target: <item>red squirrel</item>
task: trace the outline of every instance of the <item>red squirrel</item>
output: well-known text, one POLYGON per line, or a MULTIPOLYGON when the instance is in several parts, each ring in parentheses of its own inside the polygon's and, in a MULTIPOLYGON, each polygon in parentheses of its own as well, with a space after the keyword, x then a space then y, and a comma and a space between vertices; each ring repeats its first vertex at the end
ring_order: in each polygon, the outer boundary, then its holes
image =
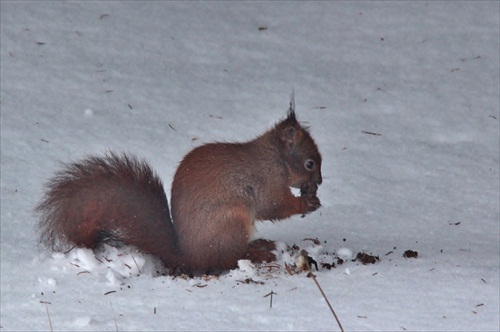
POLYGON ((321 207, 316 191, 322 182, 321 167, 322 157, 308 130, 297 121, 292 101, 286 118, 265 133, 250 141, 242 143, 210 143, 195 148, 185 156, 176 170, 171 189, 171 212, 161 180, 146 162, 132 155, 109 152, 104 156, 93 156, 67 165, 47 183, 44 198, 35 209, 40 215, 40 241, 57 250, 73 247, 95 248, 105 242, 116 241, 135 246, 139 250, 158 256, 169 269, 186 273, 208 272, 235 268, 239 259, 250 259, 254 261, 274 261, 274 242, 265 240, 250 241, 256 220, 280 220, 295 215, 307 214, 321 207), (293 196, 290 187, 300 188, 301 197, 293 196))

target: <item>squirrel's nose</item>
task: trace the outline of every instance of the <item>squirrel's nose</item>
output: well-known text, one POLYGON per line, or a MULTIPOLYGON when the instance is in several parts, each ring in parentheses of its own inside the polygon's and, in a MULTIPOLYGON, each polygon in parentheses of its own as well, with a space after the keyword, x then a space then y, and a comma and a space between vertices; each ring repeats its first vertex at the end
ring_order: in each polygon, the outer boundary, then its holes
POLYGON ((318 177, 318 179, 316 181, 318 185, 321 185, 322 181, 322 177, 321 172, 319 172, 318 177))

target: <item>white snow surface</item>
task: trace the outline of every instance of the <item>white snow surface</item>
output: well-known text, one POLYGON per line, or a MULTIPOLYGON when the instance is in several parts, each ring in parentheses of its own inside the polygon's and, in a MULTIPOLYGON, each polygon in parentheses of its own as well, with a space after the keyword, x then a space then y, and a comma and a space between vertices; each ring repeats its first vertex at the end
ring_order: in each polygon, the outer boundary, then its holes
POLYGON ((499 324, 499 148, 499 1, 386 2, 131 2, 1 1, 1 331, 51 330, 98 331, 220 330, 340 330, 313 279, 304 273, 288 274, 285 264, 295 264, 293 245, 305 250, 321 265, 315 276, 346 330, 411 331, 499 331, 499 324), (147 159, 159 173, 170 197, 170 183, 178 162, 192 148, 211 141, 245 141, 262 133, 285 116, 292 89, 295 93, 297 117, 309 127, 322 153, 324 181, 318 192, 323 207, 304 218, 296 217, 277 223, 258 223, 256 236, 279 241, 278 262, 259 266, 242 260, 238 268, 215 277, 180 278, 163 275, 159 261, 132 248, 76 249, 68 253, 52 253, 38 245, 33 209, 43 194, 43 185, 63 163, 110 150, 131 152, 147 159), (330 270, 320 264, 337 262, 337 251, 347 257, 363 252, 380 257, 374 265, 348 259, 330 270), (418 251, 418 258, 403 258, 405 250, 418 251))

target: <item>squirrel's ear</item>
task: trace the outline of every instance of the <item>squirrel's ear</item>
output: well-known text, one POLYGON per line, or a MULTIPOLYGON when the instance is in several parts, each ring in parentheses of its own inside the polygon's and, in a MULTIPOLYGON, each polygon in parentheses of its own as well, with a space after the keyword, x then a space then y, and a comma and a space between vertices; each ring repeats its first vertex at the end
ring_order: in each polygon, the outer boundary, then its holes
POLYGON ((297 131, 295 127, 288 127, 283 130, 282 131, 282 137, 283 141, 292 143, 294 140, 294 136, 295 138, 296 134, 297 131))
POLYGON ((301 134, 300 130, 299 130, 294 126, 291 126, 287 127, 281 131, 281 138, 288 148, 291 149, 296 145, 300 138, 301 134))

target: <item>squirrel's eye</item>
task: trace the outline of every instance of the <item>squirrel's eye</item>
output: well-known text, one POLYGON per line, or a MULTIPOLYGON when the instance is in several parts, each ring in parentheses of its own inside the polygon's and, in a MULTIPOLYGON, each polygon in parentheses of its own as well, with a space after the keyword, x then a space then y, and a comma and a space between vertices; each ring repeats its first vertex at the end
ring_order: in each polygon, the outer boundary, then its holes
POLYGON ((313 159, 309 159, 305 161, 304 165, 307 170, 313 170, 315 167, 316 164, 313 159))

